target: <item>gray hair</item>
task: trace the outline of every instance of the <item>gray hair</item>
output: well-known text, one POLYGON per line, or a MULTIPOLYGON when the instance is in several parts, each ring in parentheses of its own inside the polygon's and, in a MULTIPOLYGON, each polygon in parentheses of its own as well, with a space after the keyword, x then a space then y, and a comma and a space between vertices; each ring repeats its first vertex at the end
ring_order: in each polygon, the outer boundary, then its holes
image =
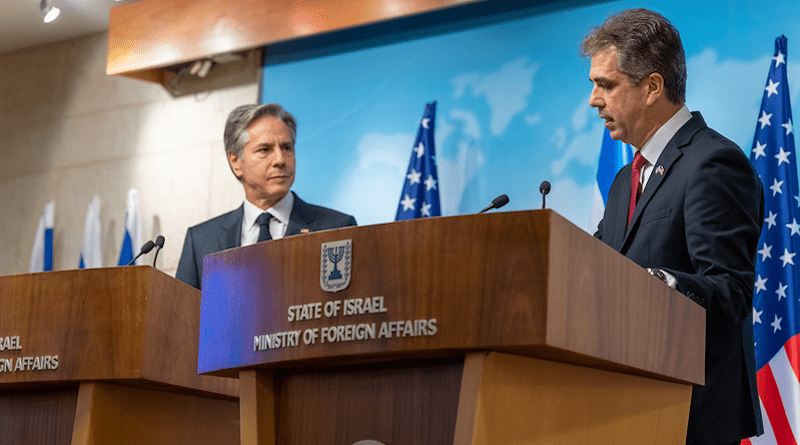
POLYGON ((585 57, 592 57, 595 53, 613 46, 617 51, 617 69, 628 78, 631 84, 636 85, 652 73, 659 73, 664 79, 666 97, 674 104, 684 104, 685 98, 687 73, 684 51, 678 31, 666 18, 655 12, 645 9, 630 9, 611 16, 599 27, 594 27, 581 43, 581 54, 585 57))
POLYGON ((292 143, 295 144, 297 126, 295 118, 280 105, 275 103, 268 104, 253 104, 241 105, 230 112, 226 124, 224 132, 224 144, 226 153, 232 153, 241 159, 243 147, 247 144, 249 137, 247 129, 253 122, 263 117, 274 117, 285 123, 290 132, 292 143))

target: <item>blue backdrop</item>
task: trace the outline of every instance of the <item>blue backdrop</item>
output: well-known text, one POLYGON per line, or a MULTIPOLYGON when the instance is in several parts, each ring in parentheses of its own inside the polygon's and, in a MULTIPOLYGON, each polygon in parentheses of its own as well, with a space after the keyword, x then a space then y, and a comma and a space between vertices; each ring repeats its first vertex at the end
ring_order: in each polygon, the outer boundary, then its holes
POLYGON ((284 58, 267 51, 259 101, 281 103, 298 118, 296 192, 307 201, 352 213, 361 225, 388 222, 394 219, 412 147, 426 102, 438 101, 435 135, 442 212, 445 216, 478 211, 500 193, 507 193, 512 200, 504 210, 540 208, 539 183, 546 178, 553 186, 547 204, 582 228, 591 231, 589 217, 603 127, 596 111, 587 105, 592 83, 588 80, 589 62, 579 56, 579 44, 591 27, 599 25, 609 14, 631 7, 644 6, 664 14, 680 30, 687 56, 688 74, 687 103, 690 109, 701 111, 710 125, 739 144, 749 156, 775 37, 785 33, 789 41, 788 68, 793 104, 800 103, 796 93, 799 81, 794 47, 800 48, 800 3, 788 0, 765 3, 735 0, 694 2, 618 1, 571 9, 521 10, 477 24, 455 25, 450 32, 433 31, 415 38, 404 37, 376 46, 370 43, 348 51, 314 49, 314 53, 284 58))

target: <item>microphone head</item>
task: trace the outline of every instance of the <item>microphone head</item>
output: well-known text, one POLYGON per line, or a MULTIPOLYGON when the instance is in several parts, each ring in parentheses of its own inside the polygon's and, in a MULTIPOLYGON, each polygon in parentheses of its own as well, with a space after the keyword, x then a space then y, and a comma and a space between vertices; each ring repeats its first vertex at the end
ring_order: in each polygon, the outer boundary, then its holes
POLYGON ((151 240, 145 243, 142 247, 140 251, 140 254, 144 254, 149 252, 150 251, 155 247, 155 243, 151 240))
POLYGON ((551 189, 551 184, 547 181, 543 181, 540 186, 539 190, 541 194, 545 195, 549 193, 551 189))
POLYGON ((492 202, 492 206, 496 209, 500 208, 507 204, 509 202, 509 198, 506 194, 502 194, 494 199, 492 202))
POLYGON ((159 235, 155 240, 155 245, 161 248, 164 246, 165 239, 163 236, 159 235))

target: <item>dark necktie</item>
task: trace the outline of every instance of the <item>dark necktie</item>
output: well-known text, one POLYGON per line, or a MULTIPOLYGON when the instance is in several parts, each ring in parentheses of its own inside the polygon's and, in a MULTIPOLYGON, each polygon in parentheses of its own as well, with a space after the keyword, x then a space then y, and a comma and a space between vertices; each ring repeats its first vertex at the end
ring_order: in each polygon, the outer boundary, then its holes
POLYGON ((640 195, 641 195, 641 186, 640 177, 642 168, 647 162, 645 158, 637 150, 632 165, 631 190, 628 217, 628 225, 630 225, 631 220, 640 195))
POLYGON ((258 242, 264 241, 272 239, 269 229, 269 223, 272 217, 272 215, 266 212, 264 212, 257 217, 256 221, 260 227, 259 231, 259 235, 257 241, 258 242))

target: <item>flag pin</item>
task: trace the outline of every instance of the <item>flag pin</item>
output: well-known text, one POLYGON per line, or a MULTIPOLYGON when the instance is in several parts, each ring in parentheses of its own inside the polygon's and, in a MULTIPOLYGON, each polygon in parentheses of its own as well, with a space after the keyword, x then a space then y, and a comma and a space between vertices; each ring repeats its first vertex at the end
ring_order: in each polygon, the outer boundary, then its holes
POLYGON ((663 175, 664 173, 664 169, 663 165, 659 165, 656 170, 656 173, 660 175, 663 175))

